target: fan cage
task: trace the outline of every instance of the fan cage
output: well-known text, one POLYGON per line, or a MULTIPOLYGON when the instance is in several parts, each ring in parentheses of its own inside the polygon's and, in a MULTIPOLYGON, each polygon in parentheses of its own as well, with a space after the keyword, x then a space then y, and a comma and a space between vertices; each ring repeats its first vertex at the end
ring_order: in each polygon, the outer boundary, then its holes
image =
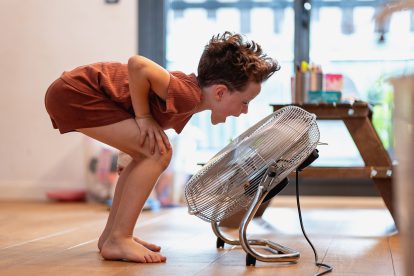
POLYGON ((316 116, 296 106, 288 106, 277 111, 260 121, 239 136, 207 162, 205 166, 193 176, 185 186, 185 195, 189 212, 208 222, 219 222, 242 210, 246 210, 253 200, 262 177, 270 165, 276 165, 276 175, 272 182, 270 190, 284 179, 304 161, 316 147, 319 140, 319 131, 316 121, 316 116))

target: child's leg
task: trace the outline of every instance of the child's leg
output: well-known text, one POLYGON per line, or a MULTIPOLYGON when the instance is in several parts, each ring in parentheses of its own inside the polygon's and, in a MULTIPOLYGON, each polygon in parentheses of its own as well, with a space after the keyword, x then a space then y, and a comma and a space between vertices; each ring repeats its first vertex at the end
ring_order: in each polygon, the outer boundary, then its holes
MULTIPOLYGON (((136 223, 130 223, 136 221, 144 205, 146 200, 150 194, 159 175, 162 171, 161 167, 156 167, 159 165, 156 159, 145 159, 138 163, 134 161, 125 169, 130 171, 129 176, 126 180, 122 194, 119 200, 119 205, 113 223, 111 231, 102 247, 102 256, 108 259, 116 259, 125 258, 129 260, 138 261, 142 262, 141 256, 136 252, 137 248, 134 244, 124 241, 133 239, 132 234, 136 223)), ((154 262, 160 259, 153 260, 154 254, 149 261, 146 257, 145 262, 154 262)))
POLYGON ((142 148, 139 144, 139 128, 133 119, 129 119, 118 123, 106 126, 86 129, 77 130, 91 137, 125 152, 135 159, 126 169, 129 173, 125 175, 125 180, 119 191, 115 196, 118 203, 116 212, 113 212, 112 228, 102 247, 101 253, 104 258, 109 259, 124 259, 139 262, 156 262, 165 261, 166 258, 155 252, 149 250, 140 244, 134 241, 132 236, 136 221, 158 177, 165 169, 168 165, 171 159, 171 150, 161 156, 157 150, 154 155, 150 155, 149 148, 147 141, 142 148))
MULTIPOLYGON (((128 179, 129 174, 131 170, 128 164, 133 160, 131 159, 121 166, 122 171, 119 177, 117 182, 114 196, 110 210, 110 212, 107 223, 103 232, 100 237, 98 243, 98 247, 100 251, 103 245, 112 229, 113 224, 118 208, 125 183, 126 179, 128 179)), ((133 237, 135 241, 143 245, 149 249, 153 251, 160 251, 160 246, 144 241, 137 237, 133 237)))

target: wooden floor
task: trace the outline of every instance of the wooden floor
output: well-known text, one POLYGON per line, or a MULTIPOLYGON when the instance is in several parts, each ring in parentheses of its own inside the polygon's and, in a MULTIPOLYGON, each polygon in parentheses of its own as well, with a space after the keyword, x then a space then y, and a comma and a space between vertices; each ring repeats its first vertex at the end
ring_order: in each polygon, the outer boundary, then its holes
MULTIPOLYGON (((271 207, 265 213, 262 219, 252 222, 249 231, 250 235, 269 239, 299 251, 301 256, 297 264, 271 263, 257 262, 256 267, 245 267, 245 252, 239 247, 233 247, 226 245, 224 249, 215 249, 216 238, 211 229, 209 224, 195 217, 188 215, 186 208, 165 209, 157 212, 144 211, 137 225, 136 234, 143 238, 161 245, 163 254, 167 256, 167 262, 162 264, 140 264, 112 261, 105 261, 100 257, 96 246, 97 238, 103 228, 108 212, 106 206, 80 203, 73 204, 51 203, 0 202, 0 275, 181 275, 311 275, 319 270, 314 265, 314 254, 300 231, 294 197, 285 197, 279 196, 274 199, 271 207)), ((335 267, 331 275, 402 275, 402 261, 398 235, 395 231, 391 217, 380 199, 376 198, 332 198, 302 197, 301 201, 305 228, 319 255, 320 260, 335 267)))

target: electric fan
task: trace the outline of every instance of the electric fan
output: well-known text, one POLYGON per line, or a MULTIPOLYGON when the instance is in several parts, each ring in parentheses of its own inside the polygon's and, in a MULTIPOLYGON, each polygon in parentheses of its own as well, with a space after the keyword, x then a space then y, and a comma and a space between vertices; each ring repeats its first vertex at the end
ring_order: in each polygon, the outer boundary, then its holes
POLYGON ((185 195, 190 215, 194 215, 212 224, 213 231, 217 237, 217 248, 223 247, 225 242, 232 245, 241 245, 246 253, 246 265, 255 265, 256 259, 265 262, 295 262, 301 257, 299 253, 287 247, 271 241, 262 239, 247 239, 247 228, 259 207, 261 203, 265 202, 281 191, 288 183, 287 176, 294 170, 300 170, 312 163, 318 156, 316 148, 320 137, 315 115, 295 106, 287 106, 275 112, 263 119, 240 135, 208 161, 187 183, 185 187, 185 195), (239 229, 239 240, 235 240, 225 236, 219 228, 219 223, 225 219, 240 211, 246 211, 239 229), (260 253, 252 246, 267 247, 270 254, 260 253))

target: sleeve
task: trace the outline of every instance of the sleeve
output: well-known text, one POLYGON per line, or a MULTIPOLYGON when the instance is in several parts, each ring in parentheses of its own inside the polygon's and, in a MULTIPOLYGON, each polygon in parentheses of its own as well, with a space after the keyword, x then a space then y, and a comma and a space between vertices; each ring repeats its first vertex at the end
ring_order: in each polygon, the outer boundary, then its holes
POLYGON ((192 112, 200 102, 201 98, 201 90, 196 81, 195 75, 189 76, 183 73, 175 71, 170 73, 170 81, 167 93, 166 102, 166 112, 175 114, 192 112))

